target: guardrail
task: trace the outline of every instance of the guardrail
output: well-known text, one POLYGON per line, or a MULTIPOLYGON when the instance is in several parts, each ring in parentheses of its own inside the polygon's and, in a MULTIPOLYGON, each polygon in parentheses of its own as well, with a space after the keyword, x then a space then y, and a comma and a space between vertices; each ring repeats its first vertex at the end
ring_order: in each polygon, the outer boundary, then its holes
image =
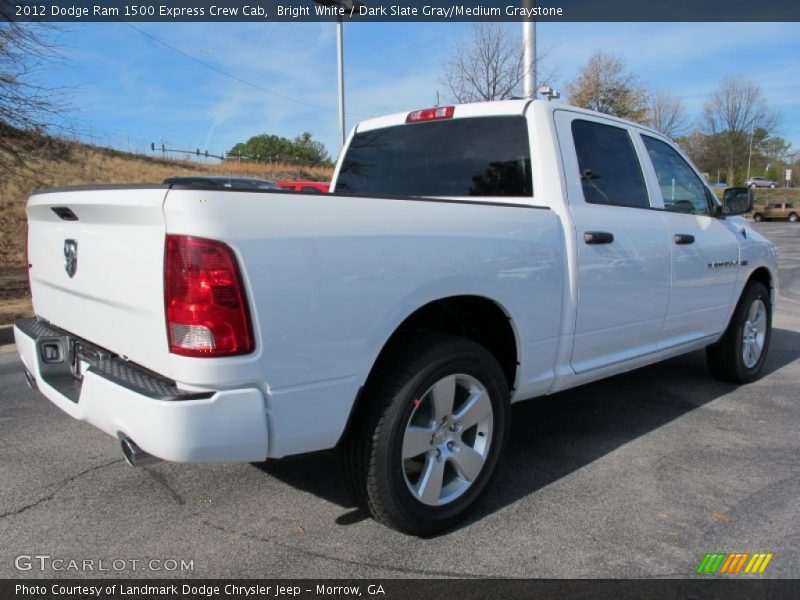
POLYGON ((761 206, 771 203, 784 202, 796 202, 800 203, 800 188, 777 188, 773 189, 765 188, 754 188, 754 205, 761 206))

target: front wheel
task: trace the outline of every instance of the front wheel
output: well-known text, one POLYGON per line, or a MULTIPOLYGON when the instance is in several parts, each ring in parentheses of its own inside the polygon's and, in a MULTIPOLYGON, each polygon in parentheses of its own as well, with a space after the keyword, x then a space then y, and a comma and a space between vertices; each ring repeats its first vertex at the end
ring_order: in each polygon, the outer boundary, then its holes
POLYGON ((797 221, 800 220, 800 219, 796 213, 791 213, 788 218, 789 221, 793 223, 799 222, 797 221))
POLYGON ((755 380, 759 375, 765 362, 771 337, 772 317, 770 294, 768 288, 759 282, 751 282, 745 289, 735 310, 727 330, 720 340, 706 349, 707 360, 711 373, 717 378, 735 383, 745 383, 755 380))
POLYGON ((431 535, 450 527, 461 519, 485 489, 492 477, 508 436, 510 407, 508 386, 502 370, 493 356, 482 346, 466 339, 436 334, 409 335, 393 347, 381 361, 367 384, 359 415, 342 447, 345 471, 355 496, 376 520, 400 531, 416 535, 431 535))

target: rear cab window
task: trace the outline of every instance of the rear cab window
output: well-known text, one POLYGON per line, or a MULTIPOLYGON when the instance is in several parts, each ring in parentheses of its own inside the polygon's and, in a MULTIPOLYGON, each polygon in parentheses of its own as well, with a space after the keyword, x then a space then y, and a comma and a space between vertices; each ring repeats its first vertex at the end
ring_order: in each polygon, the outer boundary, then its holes
POLYGON ((530 151, 527 122, 524 116, 493 116, 460 118, 399 125, 356 133, 352 139, 342 163, 335 188, 335 193, 380 196, 431 197, 529 197, 533 195, 530 151))

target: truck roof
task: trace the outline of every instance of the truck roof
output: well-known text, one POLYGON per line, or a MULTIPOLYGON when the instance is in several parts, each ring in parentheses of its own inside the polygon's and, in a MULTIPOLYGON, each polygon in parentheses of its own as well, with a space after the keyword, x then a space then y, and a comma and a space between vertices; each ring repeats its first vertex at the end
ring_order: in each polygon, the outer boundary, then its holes
MULTIPOLYGON (((452 119, 489 116, 524 115, 529 105, 539 111, 552 112, 560 109, 613 120, 625 124, 631 124, 651 132, 656 135, 663 136, 660 132, 640 123, 591 110, 577 107, 571 105, 547 101, 542 99, 510 99, 506 100, 460 104, 448 104, 444 106, 455 106, 452 119)), ((361 132, 404 124, 410 112, 419 109, 411 109, 410 111, 400 112, 364 120, 358 123, 355 128, 355 132, 361 132)))
MULTIPOLYGON (((533 101, 525 99, 507 100, 449 105, 455 107, 453 118, 464 118, 484 116, 517 115, 524 114, 526 107, 533 101)), ((359 132, 405 124, 409 111, 405 111, 369 119, 359 122, 355 130, 359 132)))

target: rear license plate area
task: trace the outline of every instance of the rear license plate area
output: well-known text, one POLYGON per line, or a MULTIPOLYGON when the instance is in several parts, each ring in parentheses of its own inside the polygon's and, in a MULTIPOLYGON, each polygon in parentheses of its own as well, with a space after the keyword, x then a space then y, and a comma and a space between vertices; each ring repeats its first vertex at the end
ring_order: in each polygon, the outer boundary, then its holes
POLYGON ((84 374, 90 366, 98 366, 105 359, 104 352, 68 335, 42 337, 36 340, 39 369, 42 380, 74 402, 78 402, 84 374))

